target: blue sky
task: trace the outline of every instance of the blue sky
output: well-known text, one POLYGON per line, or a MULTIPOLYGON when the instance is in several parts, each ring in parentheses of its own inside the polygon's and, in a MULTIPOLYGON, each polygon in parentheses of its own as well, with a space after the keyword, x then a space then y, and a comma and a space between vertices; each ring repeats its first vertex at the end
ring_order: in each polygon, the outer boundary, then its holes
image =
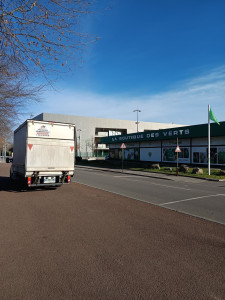
POLYGON ((97 43, 91 44, 83 54, 84 65, 65 75, 56 82, 54 90, 44 92, 42 96, 42 102, 28 108, 35 115, 44 112, 128 120, 136 120, 136 114, 132 111, 138 107, 142 111, 139 115, 140 121, 161 122, 183 124, 198 124, 207 122, 207 107, 209 103, 219 122, 225 120, 225 1, 220 0, 139 0, 112 0, 98 2, 97 9, 106 5, 109 9, 89 16, 83 21, 85 30, 100 37, 97 43))

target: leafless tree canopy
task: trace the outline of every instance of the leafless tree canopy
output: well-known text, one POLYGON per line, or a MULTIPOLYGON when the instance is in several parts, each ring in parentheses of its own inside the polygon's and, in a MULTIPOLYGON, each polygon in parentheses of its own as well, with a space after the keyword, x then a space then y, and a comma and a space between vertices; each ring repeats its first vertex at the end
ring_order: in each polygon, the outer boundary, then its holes
POLYGON ((1 51, 0 55, 18 66, 24 73, 32 71, 42 70, 45 74, 57 64, 61 66, 66 66, 68 61, 68 57, 75 58, 74 63, 79 58, 79 54, 87 44, 95 39, 90 36, 79 28, 79 22, 81 17, 91 12, 93 0, 27 0, 0 0, 0 39, 1 51))
POLYGON ((20 109, 23 108, 26 103, 33 100, 37 100, 38 93, 41 88, 40 86, 36 87, 32 87, 29 83, 26 84, 22 77, 19 76, 17 72, 10 69, 8 65, 0 64, 0 136, 5 136, 9 133, 10 129, 15 124, 18 119, 18 114, 20 109))
POLYGON ((12 123, 16 120, 20 109, 25 106, 28 100, 37 99, 41 86, 34 88, 30 83, 33 77, 42 74, 46 80, 50 74, 60 66, 64 70, 69 65, 73 63, 78 64, 82 53, 87 44, 97 39, 82 31, 79 25, 82 17, 93 11, 94 0, 0 0, 0 125, 0 136, 7 132, 12 123))

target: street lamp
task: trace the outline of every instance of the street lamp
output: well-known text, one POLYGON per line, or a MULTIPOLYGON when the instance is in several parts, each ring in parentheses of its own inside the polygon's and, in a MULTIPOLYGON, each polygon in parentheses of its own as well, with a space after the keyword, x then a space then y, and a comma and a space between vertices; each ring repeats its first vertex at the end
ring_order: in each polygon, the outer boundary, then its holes
POLYGON ((79 156, 81 157, 81 150, 80 137, 80 132, 83 130, 79 129, 77 130, 79 133, 79 153, 80 155, 79 156))
POLYGON ((138 131, 138 125, 140 122, 138 120, 138 113, 142 111, 138 109, 137 109, 132 112, 137 112, 137 123, 136 121, 137 127, 137 133, 138 131))

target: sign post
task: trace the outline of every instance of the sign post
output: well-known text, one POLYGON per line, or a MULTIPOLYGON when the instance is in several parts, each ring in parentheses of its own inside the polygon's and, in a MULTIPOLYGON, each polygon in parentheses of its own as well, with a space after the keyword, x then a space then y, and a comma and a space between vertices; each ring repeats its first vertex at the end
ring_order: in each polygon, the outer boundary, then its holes
POLYGON ((123 142, 120 148, 122 149, 122 173, 123 171, 123 159, 124 153, 124 149, 126 149, 126 147, 124 143, 123 142))
POLYGON ((177 163, 176 174, 178 177, 179 173, 178 162, 178 153, 181 152, 180 148, 178 144, 178 137, 177 140, 177 146, 175 150, 175 151, 177 155, 177 163))

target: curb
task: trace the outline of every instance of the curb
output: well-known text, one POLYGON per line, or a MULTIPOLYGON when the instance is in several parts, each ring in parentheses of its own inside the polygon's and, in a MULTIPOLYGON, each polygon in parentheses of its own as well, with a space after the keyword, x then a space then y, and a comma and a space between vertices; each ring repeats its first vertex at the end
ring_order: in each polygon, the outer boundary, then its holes
MULTIPOLYGON (((136 172, 141 172, 139 171, 135 171, 123 170, 123 173, 121 169, 112 169, 97 167, 87 166, 79 165, 75 165, 75 167, 82 168, 90 169, 99 170, 107 172, 111 172, 127 174, 137 176, 149 177, 159 179, 165 180, 176 181, 176 180, 172 178, 168 178, 152 175, 156 173, 151 173, 143 174, 144 172, 143 170, 142 174, 136 172)), ((218 182, 225 182, 225 179, 218 179, 208 178, 194 177, 183 175, 181 175, 177 177, 180 177, 182 178, 197 179, 209 181, 218 182)), ((157 173, 157 174, 165 176, 177 176, 173 174, 162 173, 157 173)))
MULTIPOLYGON (((145 174, 136 173, 137 172, 136 170, 134 174, 134 172, 130 171, 126 171, 126 170, 122 172, 122 170, 112 169, 108 169, 95 167, 87 166, 75 165, 75 167, 82 168, 98 170, 106 172, 111 172, 118 173, 127 174, 135 176, 149 177, 159 179, 172 181, 176 181, 175 180, 171 178, 167 178, 158 176, 154 176, 153 173, 145 174)), ((165 176, 170 176, 170 174, 162 174, 165 176)))

